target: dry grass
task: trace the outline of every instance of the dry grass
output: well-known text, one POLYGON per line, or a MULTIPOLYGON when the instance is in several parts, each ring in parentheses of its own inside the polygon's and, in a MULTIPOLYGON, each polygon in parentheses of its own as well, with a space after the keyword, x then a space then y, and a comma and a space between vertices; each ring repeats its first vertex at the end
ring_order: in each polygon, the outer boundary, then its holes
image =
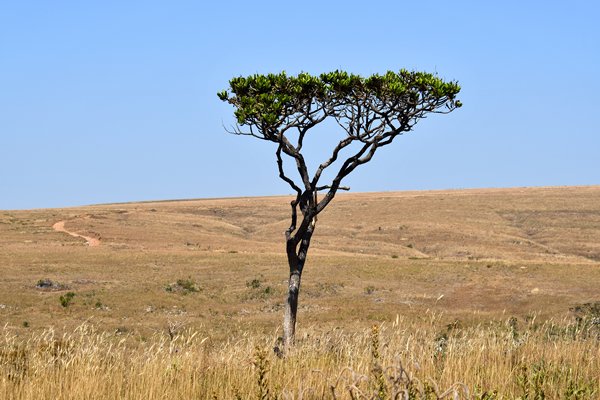
MULTIPOLYGON (((302 284, 298 333, 305 336, 291 359, 284 363, 267 353, 269 393, 294 393, 294 398, 318 398, 342 372, 338 396, 349 395, 346 385, 363 375, 372 379, 357 386, 362 392, 381 379, 373 376, 370 326, 382 324, 380 366, 398 366, 398 360, 424 387, 431 377, 442 391, 461 381, 472 390, 496 389, 510 399, 520 394, 519 382, 545 375, 546 398, 562 398, 568 385, 598 384, 598 340, 548 332, 562 332, 586 306, 600 301, 600 186, 588 187, 352 194, 340 196, 319 219, 302 284), (561 321, 561 330, 542 321, 561 321), (518 339, 507 334, 519 330, 518 339)), ((218 398, 258 396, 255 347, 271 349, 279 328, 287 276, 282 237, 289 218, 288 198, 273 197, 104 205, 68 209, 0 211, 0 318, 4 323, 2 398, 85 398, 205 398, 215 392, 218 398), (101 240, 100 247, 85 247, 85 240, 54 231, 52 225, 64 220, 66 229, 101 240), (12 355, 26 354, 27 371, 22 378, 9 379, 12 355), (72 346, 57 359, 46 345, 64 337, 72 346), (65 307, 60 303, 69 291, 75 294, 65 307), (35 286, 46 278, 54 284, 35 286)))
POLYGON ((243 335, 219 344, 198 332, 186 331, 173 337, 157 335, 144 342, 130 335, 117 339, 111 335, 94 331, 90 325, 81 325, 72 334, 57 336, 53 330, 18 338, 5 330, 0 355, 0 397, 14 399, 163 399, 169 398, 266 399, 337 399, 438 398, 513 399, 518 398, 539 399, 543 398, 592 399, 599 397, 600 345, 598 327, 592 325, 538 324, 534 321, 517 329, 511 321, 465 328, 455 325, 439 330, 437 316, 427 315, 419 321, 400 319, 392 325, 350 335, 339 330, 323 333, 306 330, 294 352, 285 360, 276 359, 263 336, 243 335))

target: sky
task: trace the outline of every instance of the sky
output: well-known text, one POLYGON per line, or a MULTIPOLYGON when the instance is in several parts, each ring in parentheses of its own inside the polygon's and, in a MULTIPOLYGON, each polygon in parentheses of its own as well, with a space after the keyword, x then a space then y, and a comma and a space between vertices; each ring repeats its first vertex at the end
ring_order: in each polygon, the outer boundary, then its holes
MULTIPOLYGON (((460 82, 463 107, 447 115, 433 115, 419 122, 414 129, 380 151, 344 181, 354 192, 535 186, 600 185, 600 113, 596 101, 600 92, 600 3, 593 1, 354 1, 208 1, 19 1, 0 2, 0 209, 30 209, 132 201, 288 194, 291 188, 278 178, 274 144, 252 138, 230 135, 223 128, 234 123, 233 108, 216 97, 232 77, 273 72, 318 74, 340 69, 365 76, 403 68, 437 73, 441 78, 460 82)), ((320 162, 340 132, 332 124, 310 136, 310 162, 320 162)))

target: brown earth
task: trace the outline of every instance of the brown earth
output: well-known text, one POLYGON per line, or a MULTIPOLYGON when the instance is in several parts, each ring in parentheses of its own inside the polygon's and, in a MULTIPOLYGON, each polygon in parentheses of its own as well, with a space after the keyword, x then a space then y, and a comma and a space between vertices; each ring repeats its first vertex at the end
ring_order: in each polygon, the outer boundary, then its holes
MULTIPOLYGON (((461 320, 466 324, 516 317, 520 319, 569 317, 572 306, 600 301, 600 186, 581 187, 527 188, 343 194, 338 197, 319 218, 300 293, 299 329, 309 324, 319 329, 361 329, 374 322, 395 321, 397 314, 421 319, 441 314, 441 321, 461 320)), ((138 334, 141 338, 174 325, 201 329, 213 336, 225 338, 235 332, 249 331, 275 333, 280 324, 287 276, 283 233, 289 222, 289 197, 271 197, 192 200, 103 205, 74 208, 0 212, 0 321, 18 332, 52 326, 67 330, 87 320, 104 330, 138 334), (62 290, 44 290, 35 286, 41 279, 50 279, 62 290), (76 293, 70 306, 62 307, 58 297, 69 291, 76 293), (198 291, 186 290, 186 284, 194 284, 198 291)))

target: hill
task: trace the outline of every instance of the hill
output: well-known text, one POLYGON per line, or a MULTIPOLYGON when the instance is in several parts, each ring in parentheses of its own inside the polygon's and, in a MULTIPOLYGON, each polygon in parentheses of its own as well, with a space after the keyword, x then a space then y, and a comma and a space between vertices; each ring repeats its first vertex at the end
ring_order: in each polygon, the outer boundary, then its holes
MULTIPOLYGON (((310 324, 324 330, 339 327, 358 330, 374 322, 393 321, 398 316, 421 316, 428 312, 440 313, 445 321, 461 320, 468 324, 498 318, 563 317, 578 305, 600 301, 600 186, 581 187, 527 188, 343 194, 319 218, 300 293, 299 329, 310 324)), ((283 234, 289 222, 289 197, 273 197, 192 200, 101 205, 74 208, 0 212, 0 266, 3 278, 0 284, 0 317, 16 332, 53 326, 68 329, 88 319, 102 330, 148 335, 174 324, 201 329, 223 339, 237 331, 273 332, 280 323, 287 276, 283 234), (76 294, 66 308, 61 305, 60 297, 71 291, 76 294)))

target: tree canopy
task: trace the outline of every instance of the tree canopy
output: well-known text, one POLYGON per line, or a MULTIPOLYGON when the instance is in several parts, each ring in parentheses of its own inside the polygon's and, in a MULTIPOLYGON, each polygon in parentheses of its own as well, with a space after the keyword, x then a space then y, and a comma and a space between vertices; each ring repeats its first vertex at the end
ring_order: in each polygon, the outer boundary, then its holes
POLYGON ((352 107, 360 105, 368 107, 363 112, 371 112, 389 128, 395 130, 408 120, 418 118, 426 112, 433 112, 445 105, 450 109, 461 106, 461 102, 454 99, 461 89, 457 82, 445 82, 435 75, 429 73, 401 70, 397 73, 389 70, 385 75, 375 74, 367 78, 342 71, 336 71, 315 76, 303 72, 295 76, 289 76, 285 73, 263 75, 257 74, 246 77, 235 77, 230 82, 230 91, 225 90, 218 94, 220 99, 228 102, 236 107, 235 114, 238 124, 257 127, 260 139, 278 141, 273 131, 283 126, 290 128, 311 121, 310 117, 320 113, 322 116, 345 117, 352 107), (392 125, 395 119, 400 125, 392 125))
MULTIPOLYGON (((279 143, 278 158, 282 152, 296 160, 302 182, 299 186, 286 176, 280 167, 280 176, 299 194, 306 191, 330 189, 329 201, 337 190, 342 179, 359 165, 369 161, 377 149, 392 142, 395 137, 410 130, 419 119, 425 118, 427 113, 447 113, 462 105, 456 97, 461 88, 455 80, 447 82, 432 73, 403 70, 398 72, 390 71, 365 77, 339 70, 314 76, 303 72, 295 76, 288 76, 285 72, 264 75, 257 74, 246 77, 237 77, 230 80, 230 89, 218 93, 219 98, 235 107, 234 113, 238 124, 232 133, 252 136, 260 139, 279 143), (330 158, 321 164, 312 178, 308 176, 301 152, 304 137, 309 129, 329 118, 333 118, 348 135, 334 148, 330 158), (331 185, 318 185, 323 170, 336 161, 341 151, 355 141, 362 144, 360 150, 345 162, 331 185), (292 129, 297 129, 298 137, 295 144, 285 135, 292 129)), ((321 212, 329 200, 319 205, 317 212, 321 212)))

